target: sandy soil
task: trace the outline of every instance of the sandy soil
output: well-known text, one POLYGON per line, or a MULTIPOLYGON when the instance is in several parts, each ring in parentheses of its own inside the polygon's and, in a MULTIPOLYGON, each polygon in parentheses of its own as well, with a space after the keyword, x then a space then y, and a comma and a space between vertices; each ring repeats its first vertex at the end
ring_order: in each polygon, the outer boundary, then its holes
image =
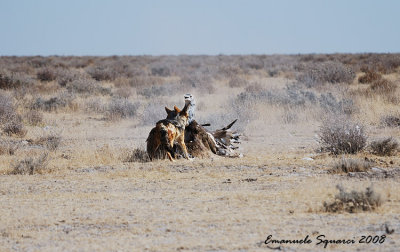
MULTIPOLYGON (((47 174, 37 175, 0 175, 0 247, 2 251, 14 250, 21 251, 49 251, 62 250, 85 251, 126 251, 139 250, 160 251, 183 250, 214 251, 264 251, 274 247, 286 251, 321 251, 324 244, 317 245, 317 236, 324 235, 328 239, 354 239, 357 243, 344 245, 328 244, 328 250, 394 251, 399 245, 400 215, 399 176, 395 174, 389 178, 369 177, 355 177, 327 174, 326 170, 333 158, 326 155, 314 155, 312 160, 302 160, 311 154, 300 146, 296 152, 283 153, 261 152, 257 156, 251 153, 240 159, 229 159, 216 157, 211 160, 179 161, 172 163, 165 161, 150 163, 124 163, 109 165, 78 165, 65 169, 59 169, 47 174), (348 188, 364 188, 371 184, 385 198, 385 202, 377 211, 353 214, 345 213, 326 213, 322 211, 323 201, 331 201, 337 192, 335 187, 338 183, 348 188), (263 244, 270 234, 276 239, 304 239, 308 234, 311 244, 263 244), (382 244, 359 244, 362 235, 387 236, 382 244), (395 230, 393 234, 387 234, 385 226, 395 230)), ((390 172, 397 169, 395 165, 385 169, 390 172)), ((394 157, 396 163, 400 163, 399 158, 394 157)), ((250 136, 246 145, 253 140, 250 136)))

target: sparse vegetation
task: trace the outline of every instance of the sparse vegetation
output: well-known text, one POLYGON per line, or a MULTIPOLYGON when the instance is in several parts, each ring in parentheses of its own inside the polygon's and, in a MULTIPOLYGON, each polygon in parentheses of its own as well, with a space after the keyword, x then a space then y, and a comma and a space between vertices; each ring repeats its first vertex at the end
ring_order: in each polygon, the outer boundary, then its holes
POLYGON ((386 115, 388 116, 384 116, 381 118, 381 122, 384 126, 389 127, 400 127, 400 116, 392 115, 386 115))
POLYGON ((107 105, 106 110, 106 114, 109 120, 122 119, 120 118, 135 117, 137 114, 137 112, 139 105, 138 103, 132 103, 128 100, 124 98, 116 98, 111 100, 111 102, 107 105))
POLYGON ((329 203, 324 202, 324 210, 327 212, 332 212, 336 213, 345 212, 354 213, 362 211, 372 211, 382 205, 383 201, 380 195, 374 191, 372 187, 368 187, 363 191, 357 191, 353 190, 350 192, 346 192, 344 188, 338 185, 337 188, 339 190, 339 194, 336 195, 334 201, 329 203))
POLYGON ((55 69, 48 68, 44 68, 44 69, 39 70, 37 74, 37 78, 41 81, 52 81, 56 79, 58 74, 57 73, 55 69))
POLYGON ((34 110, 29 110, 29 111, 25 113, 24 117, 27 122, 31 125, 36 126, 40 125, 43 121, 43 114, 41 112, 34 110))
POLYGON ((390 156, 394 155, 397 151, 399 146, 398 142, 392 137, 388 137, 388 138, 378 140, 371 142, 370 146, 373 154, 381 156, 390 156))
POLYGON ((63 92, 61 93, 60 93, 56 96, 48 99, 44 99, 40 97, 35 100, 31 106, 32 109, 40 109, 46 111, 55 111, 61 108, 64 108, 68 106, 70 107, 73 105, 73 101, 76 97, 72 94, 67 92, 63 92))
POLYGON ((364 172, 369 171, 372 165, 370 161, 358 159, 346 158, 343 157, 338 161, 334 164, 333 168, 330 171, 333 173, 340 173, 359 172, 364 172))
MULTIPOLYGON (((311 54, 307 55, 243 55, 67 57, 63 56, 0 57, 0 202, 4 207, 0 209, 0 250, 26 249, 62 250, 70 240, 77 246, 89 246, 93 242, 105 249, 120 249, 119 244, 138 245, 138 250, 258 250, 256 235, 268 225, 281 226, 282 216, 291 216, 286 228, 273 231, 275 237, 290 237, 290 232, 303 224, 306 213, 308 225, 330 238, 330 230, 342 231, 345 220, 347 233, 368 232, 377 214, 335 214, 342 212, 374 211, 383 202, 373 188, 365 189, 371 179, 382 197, 391 199, 377 211, 382 223, 400 211, 398 186, 400 175, 398 152, 394 151, 387 157, 392 142, 382 143, 382 157, 370 146, 364 151, 368 139, 375 140, 390 135, 398 140, 400 125, 399 54, 311 54), (205 128, 210 131, 221 128, 238 118, 231 130, 241 133, 242 146, 237 151, 244 154, 238 158, 222 158, 212 155, 203 159, 150 162, 144 148, 149 131, 158 120, 167 118, 164 107, 183 106, 184 93, 192 93, 196 100, 195 118, 199 124, 212 123, 205 128), (192 237, 193 225, 200 221, 195 230, 219 240, 215 247, 199 245, 210 241, 201 236, 192 237), (363 190, 354 193, 343 190, 335 197, 338 178, 344 186, 363 190), (335 223, 325 227, 319 219, 334 216, 335 223), (220 230, 228 230, 229 239, 219 239, 220 230), (178 244, 169 241, 175 235, 184 239, 178 244), (46 176, 12 176, 8 174, 41 174, 46 176), (236 220, 240 211, 240 219, 232 232, 232 220, 236 220), (47 234, 59 237, 59 242, 53 243, 47 234), (99 239, 100 234, 110 234, 109 239, 99 239), (324 211, 314 212, 325 201, 324 211), (315 151, 317 138, 321 148, 315 151), (363 225, 352 225, 359 222, 362 215, 363 225), (12 122, 19 127, 7 127, 12 122), (142 235, 131 236, 139 230, 142 235), (218 213, 210 218, 209 212, 218 213), (116 221, 115 214, 123 217, 116 221), (332 200, 326 196, 333 192, 332 200), (43 243, 35 241, 39 236, 43 243)), ((358 245, 336 245, 337 250, 355 249, 364 250, 371 247, 358 245)), ((384 250, 395 250, 395 245, 386 242, 380 247, 384 250)), ((393 232, 391 239, 398 240, 399 234, 393 232)), ((379 222, 373 228, 378 233, 379 222)))
POLYGON ((47 153, 43 153, 38 157, 34 158, 32 157, 28 157, 15 163, 13 166, 13 170, 9 173, 11 174, 16 175, 26 175, 41 174, 46 170, 47 166, 48 159, 48 155, 47 153))
POLYGON ((40 145, 47 148, 47 149, 51 151, 55 151, 59 146, 61 144, 62 138, 60 134, 52 132, 42 136, 33 142, 36 143, 34 144, 40 145))
POLYGON ((146 151, 142 149, 138 148, 135 148, 128 156, 124 161, 127 162, 139 162, 141 163, 150 162, 150 159, 146 151))
POLYGON ((373 83, 373 82, 378 80, 382 78, 382 75, 370 69, 366 69, 364 75, 360 76, 358 79, 359 83, 364 83, 362 84, 369 83, 373 83))
POLYGON ((355 77, 355 73, 352 68, 345 65, 340 62, 336 61, 328 61, 321 63, 306 67, 306 72, 298 76, 298 81, 302 82, 308 87, 312 87, 326 83, 333 83, 331 84, 340 83, 351 83, 355 77))
POLYGON ((0 138, 0 155, 14 155, 16 151, 19 147, 19 144, 15 141, 9 140, 11 139, 6 139, 0 138))
POLYGON ((338 154, 353 154, 363 150, 366 145, 367 137, 364 131, 364 126, 360 123, 354 122, 347 116, 336 115, 329 118, 324 121, 320 129, 320 142, 323 149, 337 155, 338 154))

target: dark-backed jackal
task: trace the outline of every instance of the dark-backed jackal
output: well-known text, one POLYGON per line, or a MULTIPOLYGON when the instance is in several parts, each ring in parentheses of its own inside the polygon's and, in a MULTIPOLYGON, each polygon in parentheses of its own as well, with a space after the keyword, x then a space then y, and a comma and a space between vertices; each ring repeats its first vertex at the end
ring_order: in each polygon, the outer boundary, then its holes
POLYGON ((188 152, 184 140, 185 128, 188 123, 188 115, 187 111, 190 105, 186 104, 184 108, 181 110, 174 105, 174 110, 170 110, 166 106, 165 109, 168 115, 166 119, 161 120, 157 122, 156 126, 151 130, 147 139, 147 151, 149 156, 151 160, 156 159, 163 159, 167 156, 172 162, 175 156, 174 143, 177 142, 181 149, 184 157, 189 160, 188 152))

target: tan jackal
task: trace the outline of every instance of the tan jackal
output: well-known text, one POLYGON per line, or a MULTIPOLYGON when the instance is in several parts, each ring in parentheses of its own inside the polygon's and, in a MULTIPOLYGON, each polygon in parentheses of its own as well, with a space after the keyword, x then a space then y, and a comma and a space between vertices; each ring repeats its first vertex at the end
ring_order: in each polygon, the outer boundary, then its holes
POLYGON ((170 110, 166 106, 165 109, 168 115, 166 119, 161 120, 157 122, 156 126, 151 130, 147 139, 147 151, 149 156, 151 160, 156 159, 163 159, 167 157, 172 161, 175 156, 174 145, 176 141, 181 148, 185 158, 189 159, 188 152, 184 140, 185 128, 188 123, 188 115, 187 110, 190 105, 186 104, 184 108, 181 110, 174 105, 174 110, 170 110))

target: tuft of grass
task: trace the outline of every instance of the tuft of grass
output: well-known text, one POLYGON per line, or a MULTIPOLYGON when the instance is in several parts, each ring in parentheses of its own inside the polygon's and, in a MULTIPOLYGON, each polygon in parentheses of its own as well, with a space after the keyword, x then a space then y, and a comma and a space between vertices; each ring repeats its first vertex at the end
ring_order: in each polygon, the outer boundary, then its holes
POLYGON ((327 61, 325 62, 309 66, 301 76, 300 74, 297 80, 303 83, 308 87, 312 87, 326 83, 333 83, 331 84, 340 83, 351 83, 355 77, 355 73, 352 68, 345 65, 338 61, 327 61))
POLYGON ((8 136, 14 135, 18 137, 22 137, 26 135, 27 132, 23 125, 21 117, 19 115, 13 118, 9 121, 3 124, 2 129, 5 134, 10 135, 8 136))
POLYGON ((33 78, 27 74, 22 72, 12 72, 5 70, 1 70, 0 73, 0 89, 15 89, 24 87, 33 86, 34 82, 35 82, 33 78))
POLYGON ((33 142, 38 145, 40 145, 45 147, 49 150, 51 151, 55 151, 60 145, 62 140, 62 137, 59 135, 61 134, 55 133, 54 132, 44 136, 43 136, 33 142))
POLYGON ((378 94, 383 95, 392 94, 396 91, 397 87, 397 85, 393 82, 386 79, 381 78, 373 82, 370 86, 370 90, 378 94))
POLYGON ((113 98, 106 108, 106 114, 108 119, 110 120, 114 120, 123 118, 134 117, 137 115, 137 111, 139 107, 139 103, 131 103, 128 99, 122 98, 113 98))
POLYGON ((392 115, 388 115, 381 118, 381 124, 387 127, 400 127, 400 116, 392 115))
POLYGON ((41 80, 39 81, 47 82, 55 80, 57 77, 57 73, 55 69, 53 68, 43 68, 37 72, 37 79, 41 80))
POLYGON ((365 72, 366 73, 358 78, 358 82, 361 83, 365 84, 367 83, 371 83, 378 80, 382 78, 382 76, 381 74, 369 69, 366 69, 365 72))
POLYGON ((46 111, 55 111, 61 108, 67 107, 67 106, 71 107, 72 103, 75 98, 76 97, 72 94, 68 92, 63 92, 58 95, 54 97, 47 99, 40 98, 40 97, 35 100, 31 106, 32 109, 40 109, 46 111))
POLYGON ((108 88, 102 87, 98 81, 92 79, 84 78, 80 78, 67 83, 66 86, 67 90, 72 93, 87 94, 95 94, 110 95, 112 91, 108 88))
POLYGON ((0 155, 14 155, 16 151, 19 147, 19 146, 16 142, 6 139, 0 138, 0 155))
POLYGON ((373 211, 384 203, 380 195, 374 191, 372 187, 368 187, 363 191, 356 191, 354 190, 350 192, 346 192, 343 187, 337 185, 336 188, 340 191, 335 197, 334 201, 329 203, 325 202, 323 203, 324 211, 327 212, 339 213, 342 212, 354 213, 362 211, 373 211))
POLYGON ((364 172, 369 171, 372 165, 372 163, 364 160, 347 158, 342 157, 338 162, 336 162, 330 172, 335 173, 339 173, 360 172, 364 172))
POLYGON ((20 174, 21 175, 26 175, 41 174, 46 170, 48 161, 47 158, 48 158, 48 154, 47 153, 43 153, 43 154, 36 158, 28 157, 22 160, 21 160, 13 165, 13 170, 9 172, 9 174, 16 175, 20 174))
POLYGON ((398 142, 392 137, 389 137, 387 138, 374 141, 370 144, 371 149, 373 154, 381 156, 390 156, 394 155, 397 151, 399 146, 398 142))
POLYGON ((141 163, 150 162, 150 159, 146 151, 138 148, 135 148, 128 156, 125 160, 125 162, 139 162, 141 163))
POLYGON ((24 115, 25 120, 31 125, 35 126, 40 125, 43 121, 43 114, 40 112, 35 110, 31 110, 27 112, 24 115))
POLYGON ((367 137, 364 131, 364 126, 360 123, 351 121, 348 117, 340 115, 334 115, 324 121, 320 129, 320 144, 322 145, 322 149, 330 152, 336 155, 339 154, 354 154, 364 149, 366 145, 367 137))

